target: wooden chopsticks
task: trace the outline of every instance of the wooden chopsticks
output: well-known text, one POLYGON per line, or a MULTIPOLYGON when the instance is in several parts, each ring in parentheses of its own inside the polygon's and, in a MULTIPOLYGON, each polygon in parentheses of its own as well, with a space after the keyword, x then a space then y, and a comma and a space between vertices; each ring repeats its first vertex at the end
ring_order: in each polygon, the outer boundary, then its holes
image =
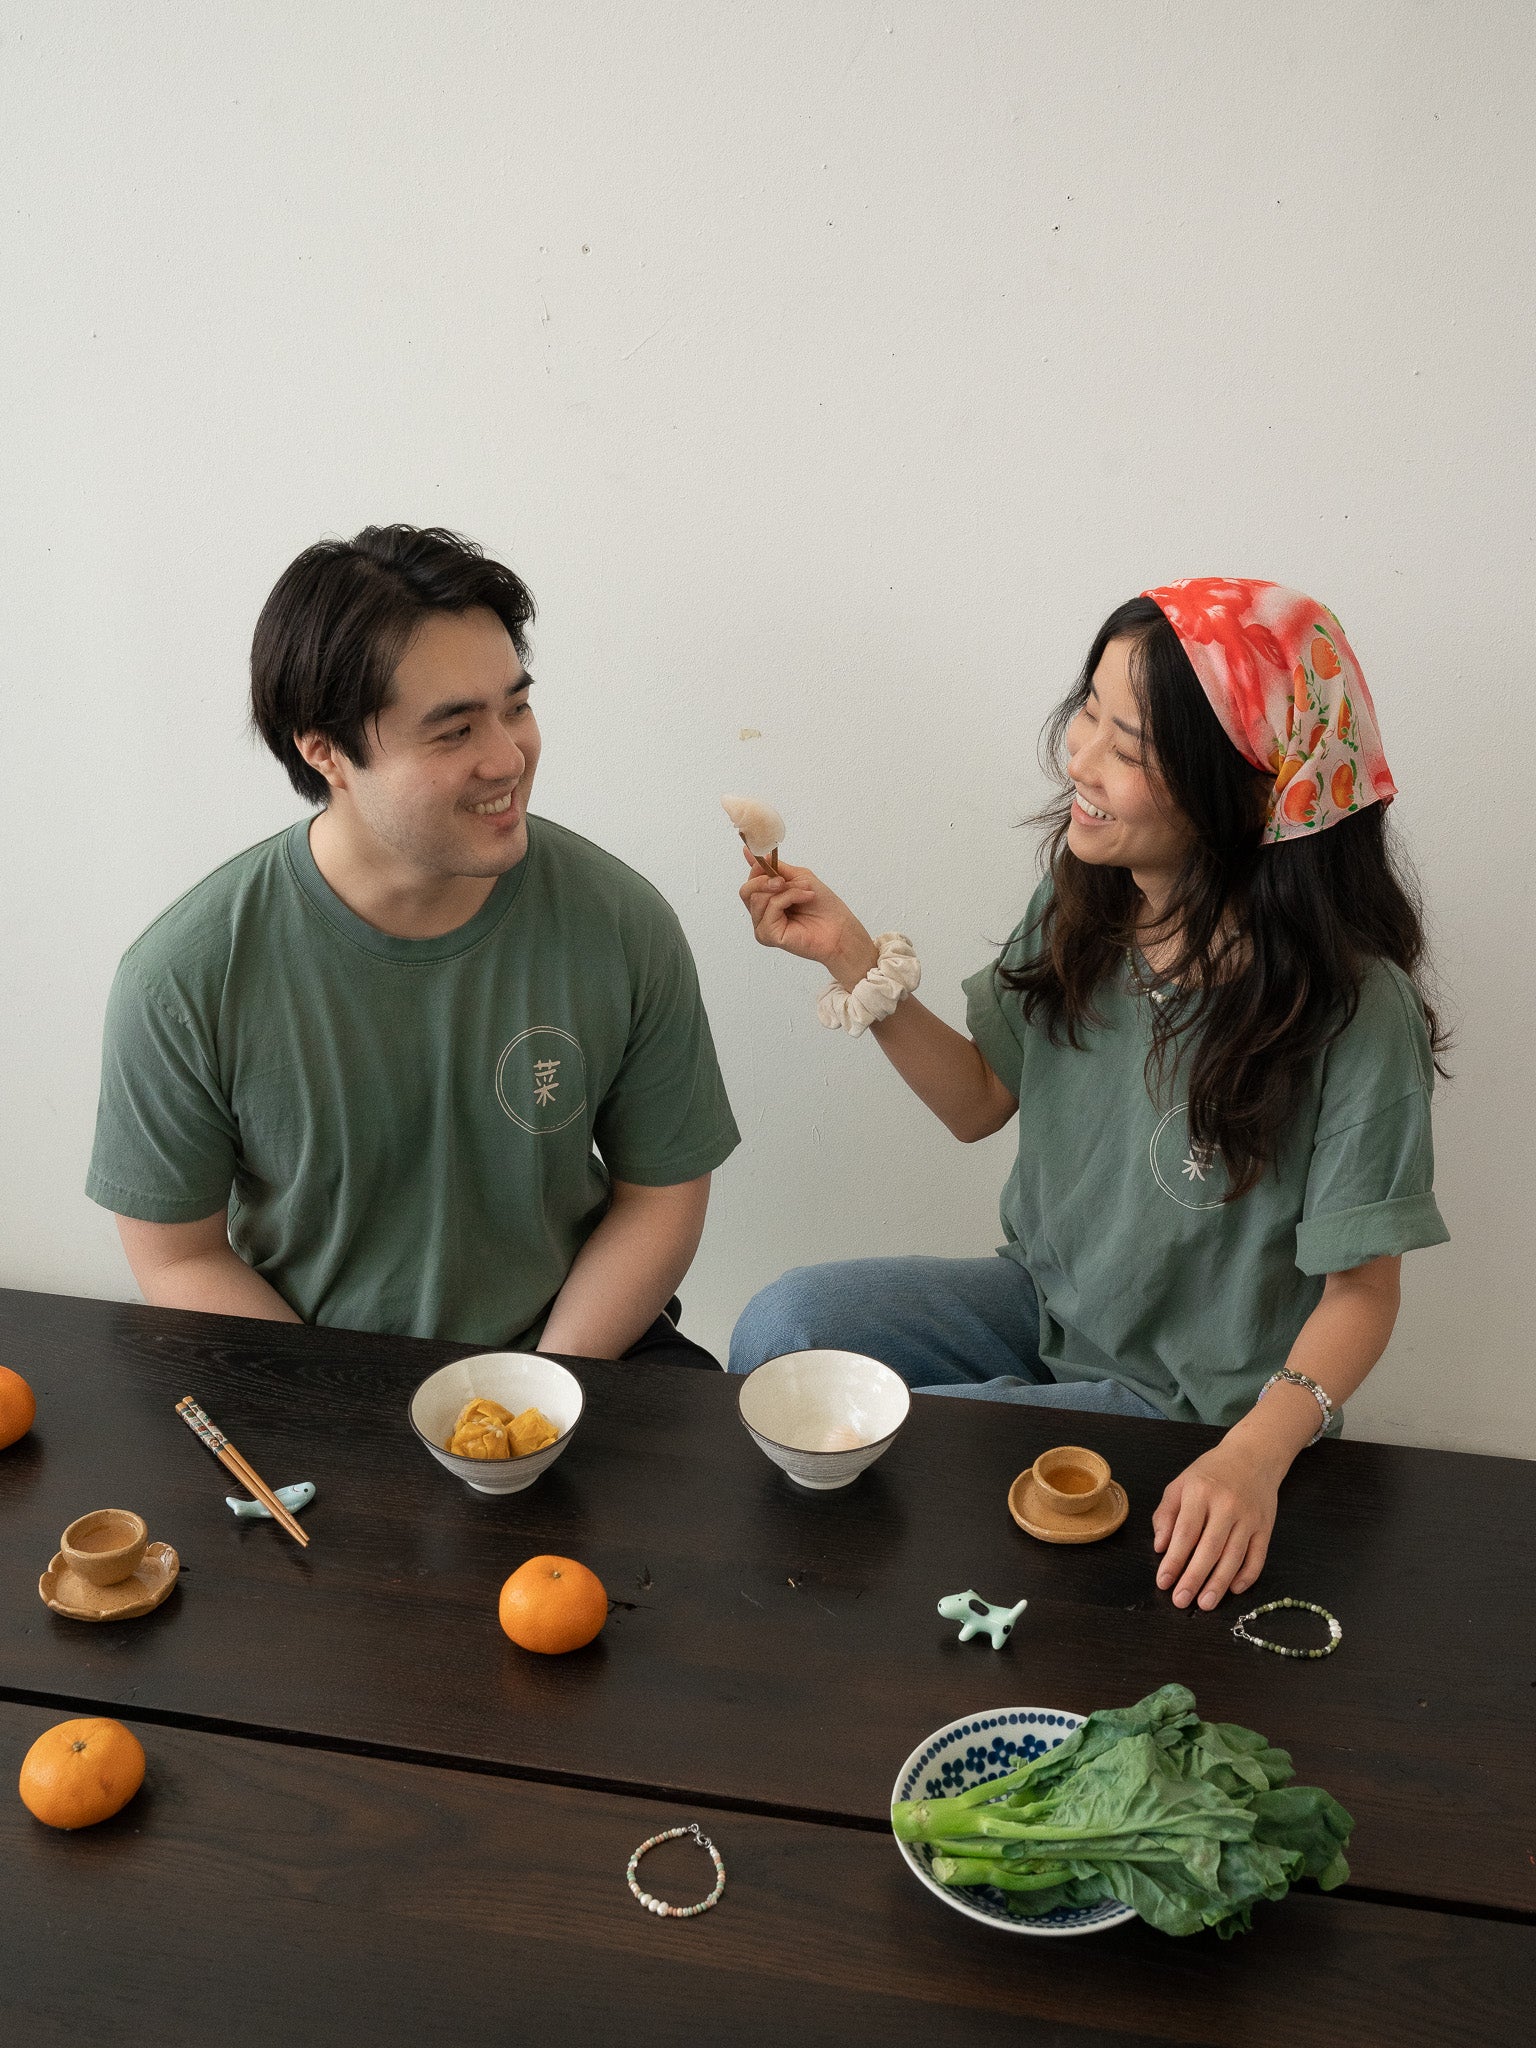
POLYGON ((176 1404, 176 1411, 206 1446, 235 1478, 265 1506, 271 1514, 301 1546, 307 1547, 310 1539, 291 1514, 191 1396, 186 1396, 176 1404))

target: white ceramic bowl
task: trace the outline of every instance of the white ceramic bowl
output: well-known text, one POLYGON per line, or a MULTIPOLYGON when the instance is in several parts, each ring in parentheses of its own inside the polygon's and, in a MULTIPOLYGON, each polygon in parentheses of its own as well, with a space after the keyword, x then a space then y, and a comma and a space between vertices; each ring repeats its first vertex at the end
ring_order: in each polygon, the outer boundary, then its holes
POLYGON ((739 1395, 740 1418, 760 1447, 799 1486, 813 1490, 830 1490, 847 1485, 888 1448, 910 1411, 910 1392, 892 1369, 869 1357, 845 1351, 819 1349, 789 1354, 765 1362, 743 1379, 739 1395))
POLYGON ((500 1495, 518 1492, 533 1484, 568 1446, 584 1406, 582 1385, 567 1368, 543 1356, 519 1353, 491 1353, 468 1356, 438 1370, 418 1385, 408 1409, 412 1427, 439 1463, 477 1492, 500 1495), (496 1400, 515 1414, 530 1406, 538 1407, 561 1432, 555 1441, 541 1450, 521 1458, 481 1461, 451 1453, 445 1447, 464 1404, 474 1397, 496 1400))
MULTIPOLYGON (((892 1802, 948 1796, 1007 1774, 1059 1745, 1085 1718, 1062 1708, 1020 1707, 974 1713, 934 1731, 906 1760, 892 1790, 892 1802)), ((1059 1908, 1031 1919, 1008 1910, 1008 1895, 993 1886, 942 1886, 930 1871, 931 1847, 895 1839, 904 1861, 923 1884, 947 1906, 971 1918, 1010 1932, 1045 1937, 1075 1936, 1104 1930, 1135 1918, 1134 1910, 1114 1900, 1083 1908, 1059 1908)))

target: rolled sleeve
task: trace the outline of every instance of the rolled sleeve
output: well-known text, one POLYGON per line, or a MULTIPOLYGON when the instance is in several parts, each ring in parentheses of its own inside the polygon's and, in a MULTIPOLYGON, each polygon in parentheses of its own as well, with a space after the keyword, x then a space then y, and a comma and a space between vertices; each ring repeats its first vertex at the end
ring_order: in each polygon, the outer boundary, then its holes
POLYGON ((1297 1229, 1297 1267, 1305 1274, 1317 1276, 1348 1270, 1383 1256, 1393 1256, 1449 1241, 1449 1234, 1432 1193, 1426 1192, 1322 1216, 1303 1222, 1297 1229))
POLYGON ((1418 1087, 1366 1118, 1317 1141, 1309 1174, 1303 1216, 1296 1233, 1296 1264, 1311 1277, 1351 1269, 1378 1257, 1393 1256, 1448 1241, 1449 1235, 1433 1195, 1433 1154, 1428 1090, 1418 1087))

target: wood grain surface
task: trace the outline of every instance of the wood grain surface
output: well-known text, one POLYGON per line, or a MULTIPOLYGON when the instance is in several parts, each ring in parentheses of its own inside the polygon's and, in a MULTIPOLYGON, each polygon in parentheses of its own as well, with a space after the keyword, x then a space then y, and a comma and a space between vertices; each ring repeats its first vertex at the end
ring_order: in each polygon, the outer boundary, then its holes
MULTIPOLYGON (((145 1789, 114 1821, 69 1835, 39 1826, 11 1793, 0 1799, 0 1867, 6 1871, 6 1958, 0 2022, 16 2048, 171 2048, 178 2044, 448 2044, 573 2042, 783 2044, 924 2043, 924 2048, 1238 2042, 1245 2048, 1498 2048, 1526 2040, 1536 1985, 1536 1928, 1299 1894, 1260 1911, 1254 1931, 1225 1945, 1210 1936, 1173 1941, 1137 1923, 1097 1936, 1053 1941, 993 1932, 944 1909, 909 1877, 890 1839, 855 1830, 740 1815, 136 1723, 149 1758, 145 1789), (729 1876, 722 1904, 691 1922, 659 1922, 633 1902, 622 1877, 630 1850, 654 1831, 698 1817, 719 1843, 729 1876)), ((646 1882, 681 1902, 703 1895, 713 1873, 699 1852, 669 1843, 645 1860, 646 1882)), ((51 1714, 0 1705, 0 1761, 8 1778, 51 1714)))
POLYGON ((1212 1615, 1176 1611, 1154 1585, 1148 1519, 1165 1483, 1214 1433, 1190 1427, 922 1398, 888 1456, 843 1493, 804 1495, 766 1462, 737 1420, 735 1382, 681 1369, 580 1365, 589 1405, 571 1449, 529 1492, 498 1500, 472 1494, 431 1460, 406 1423, 407 1396, 427 1371, 468 1349, 12 1292, 0 1294, 0 1358, 28 1375, 40 1399, 34 1432, 0 1457, 0 1691, 13 1699, 77 1701, 616 1789, 659 1789, 717 1804, 883 1827, 896 1769, 924 1735, 958 1715, 1005 1705, 1119 1705, 1170 1679, 1190 1685, 1206 1715, 1259 1727, 1355 1814, 1354 1883, 1384 1895, 1536 1913, 1536 1464, 1343 1442, 1303 1455, 1286 1485, 1271 1562, 1252 1600, 1289 1593, 1327 1605, 1344 1623, 1344 1646, 1327 1661, 1279 1660, 1232 1641, 1233 1602, 1212 1615), (121 1628, 70 1623, 42 1608, 35 1583, 68 1520, 106 1504, 134 1508, 183 1558, 183 1579, 164 1608, 121 1628), (1085 1440, 1106 1455, 1131 1496, 1130 1521, 1102 1546, 1052 1549, 1020 1533, 1005 1512, 1008 1482, 1050 1442, 1085 1440), (615 1607, 591 1650, 549 1661, 517 1651, 495 1625, 496 1592, 509 1570, 542 1550, 577 1556, 602 1575, 615 1607), (229 1481, 172 1413, 193 1392, 272 1485, 314 1480, 307 1553, 266 1524, 236 1521, 223 1503, 229 1481), (934 1602, 967 1586, 993 1601, 1031 1600, 1006 1650, 959 1643, 934 1602))

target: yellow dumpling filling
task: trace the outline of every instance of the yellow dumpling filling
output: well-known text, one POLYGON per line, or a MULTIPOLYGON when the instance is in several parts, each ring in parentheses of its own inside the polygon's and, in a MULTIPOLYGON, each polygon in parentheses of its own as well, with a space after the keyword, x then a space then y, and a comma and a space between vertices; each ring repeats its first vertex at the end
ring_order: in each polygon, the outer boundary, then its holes
POLYGON ((530 1455, 554 1442, 561 1432, 537 1407, 530 1407, 516 1415, 495 1401, 477 1397, 469 1401, 460 1412, 446 1446, 451 1453, 479 1460, 499 1460, 530 1455))

